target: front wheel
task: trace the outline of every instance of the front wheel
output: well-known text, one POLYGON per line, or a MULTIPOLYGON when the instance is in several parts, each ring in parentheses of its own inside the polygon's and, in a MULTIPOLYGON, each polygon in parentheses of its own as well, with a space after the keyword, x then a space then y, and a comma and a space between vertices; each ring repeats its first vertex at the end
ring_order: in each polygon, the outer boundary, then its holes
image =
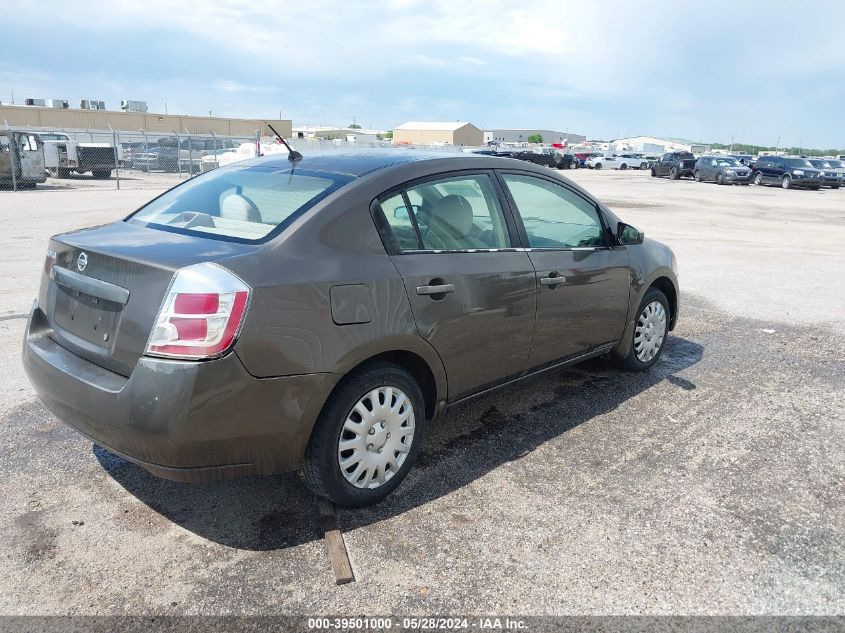
POLYGON ((652 167, 651 172, 651 176, 653 177, 657 177, 657 173, 655 169, 655 168, 652 167))
POLYGON ((578 160, 573 160, 570 164, 569 168, 574 170, 578 168, 578 160))
POLYGON ((719 173, 717 176, 717 184, 719 185, 723 185, 724 183, 724 177, 722 173, 719 173))
POLYGON ((786 175, 782 178, 781 185, 783 189, 790 189, 792 186, 792 181, 791 176, 787 175, 786 175))
POLYGON ((640 164, 640 170, 644 170, 648 169, 648 163, 646 162, 644 162, 640 164))
POLYGON ((694 180, 698 182, 702 182, 702 176, 700 170, 696 170, 694 173, 694 180))
POLYGON ((648 369, 657 362, 664 348, 668 330, 670 311, 668 301, 663 293, 658 288, 650 288, 645 294, 640 304, 637 319, 634 326, 634 332, 624 357, 618 358, 618 362, 621 367, 629 371, 643 371, 648 369))
POLYGON ((627 170, 628 166, 626 163, 622 163, 620 167, 620 170, 627 170))
POLYGON ((680 177, 678 169, 674 167, 670 169, 669 178, 672 180, 676 180, 680 177))
POLYGON ((425 420, 422 394, 414 378, 405 370, 395 365, 379 361, 369 363, 342 379, 330 396, 318 418, 307 448, 300 473, 307 486, 316 494, 342 506, 357 507, 368 505, 381 500, 400 484, 410 469, 418 454, 425 420))
POLYGON ((98 179, 106 179, 111 177, 111 170, 93 170, 92 173, 93 178, 98 179))
POLYGON ((762 179, 762 175, 759 171, 754 175, 753 180, 753 184, 757 186, 761 186, 763 184, 762 179))

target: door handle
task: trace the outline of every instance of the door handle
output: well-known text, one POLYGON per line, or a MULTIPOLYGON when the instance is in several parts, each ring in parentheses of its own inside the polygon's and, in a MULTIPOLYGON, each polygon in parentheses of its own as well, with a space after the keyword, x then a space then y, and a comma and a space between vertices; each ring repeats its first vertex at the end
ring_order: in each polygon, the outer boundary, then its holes
POLYGON ((455 291, 455 287, 454 284, 443 284, 439 285, 429 285, 417 286, 416 291, 418 295, 430 295, 450 293, 455 291))
POLYGON ((550 276, 540 278, 540 284, 545 286, 554 287, 564 284, 566 281, 566 277, 559 274, 555 272, 556 273, 550 273, 550 276))

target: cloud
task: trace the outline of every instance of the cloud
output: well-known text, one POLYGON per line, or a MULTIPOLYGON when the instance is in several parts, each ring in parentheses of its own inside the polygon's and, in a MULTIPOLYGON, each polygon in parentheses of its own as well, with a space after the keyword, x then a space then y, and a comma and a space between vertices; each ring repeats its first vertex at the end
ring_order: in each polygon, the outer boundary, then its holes
POLYGON ((675 3, 670 12, 657 0, 573 2, 538 0, 515 4, 510 0, 389 0, 383 3, 354 3, 319 0, 298 3, 255 0, 247 4, 230 0, 184 0, 177 5, 161 0, 132 3, 92 0, 80 6, 50 1, 21 4, 5 17, 8 37, 0 44, 0 80, 20 91, 24 86, 36 95, 71 96, 85 85, 83 99, 107 90, 114 99, 136 97, 202 112, 248 116, 277 116, 279 109, 301 121, 333 118, 339 124, 354 115, 386 128, 407 119, 450 118, 511 127, 560 127, 607 138, 622 130, 704 138, 728 134, 755 140, 783 132, 829 144, 845 144, 845 138, 829 139, 840 128, 837 109, 823 107, 845 101, 845 59, 840 50, 845 3, 826 5, 823 20, 797 20, 776 10, 761 12, 756 4, 713 0, 705 12, 696 4, 675 3), (65 37, 74 33, 75 64, 61 66, 41 42, 65 37), (39 23, 39 36, 26 41, 32 23, 39 23), (778 63, 768 63, 767 49, 777 51, 778 63), (808 103, 813 106, 813 118, 800 115, 808 103))

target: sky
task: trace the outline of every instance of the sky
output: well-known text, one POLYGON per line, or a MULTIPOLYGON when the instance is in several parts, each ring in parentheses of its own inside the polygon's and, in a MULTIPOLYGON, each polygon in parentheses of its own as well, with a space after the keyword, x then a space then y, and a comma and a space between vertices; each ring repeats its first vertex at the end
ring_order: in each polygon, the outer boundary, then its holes
POLYGON ((385 130, 411 120, 467 120, 481 128, 532 128, 568 131, 606 140, 631 135, 673 136, 708 142, 740 142, 822 148, 845 148, 845 1, 803 6, 784 0, 725 2, 562 0, 396 0, 345 2, 322 0, 233 2, 228 0, 25 2, 0 0, 5 25, 0 40, 0 101, 22 103, 25 97, 68 99, 75 106, 83 98, 104 99, 109 109, 117 109, 121 99, 145 100, 153 111, 198 115, 292 119, 295 125, 361 125, 385 130))

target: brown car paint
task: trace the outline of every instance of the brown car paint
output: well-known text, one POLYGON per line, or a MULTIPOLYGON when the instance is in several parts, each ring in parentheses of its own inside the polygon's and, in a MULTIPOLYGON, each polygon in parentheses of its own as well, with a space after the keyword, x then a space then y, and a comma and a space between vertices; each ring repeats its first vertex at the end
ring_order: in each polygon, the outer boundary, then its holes
MULTIPOLYGON (((281 472, 298 467, 320 409, 341 377, 372 357, 385 358, 406 366, 422 385, 427 417, 459 400, 533 373, 630 345, 636 311, 645 291, 657 280, 672 303, 671 328, 677 319, 678 295, 674 258, 669 248, 650 240, 630 247, 611 243, 619 218, 596 201, 608 229, 606 246, 593 249, 529 249, 515 209, 500 183, 496 188, 511 231, 511 248, 496 251, 395 253, 379 219, 378 197, 405 182, 458 172, 498 174, 499 170, 551 179, 594 201, 583 189, 549 169, 499 157, 391 150, 306 156, 300 167, 351 174, 355 178, 296 218, 282 233, 258 245, 162 231, 124 221, 53 237, 49 248, 57 252, 56 266, 69 268, 84 249, 90 263, 83 274, 129 289, 129 299, 111 327, 111 341, 80 337, 53 311, 64 290, 45 274, 22 348, 24 364, 39 397, 60 417, 89 438, 164 477, 192 482, 240 474, 281 472), (233 353, 212 361, 167 360, 143 356, 143 349, 168 284, 176 269, 202 261, 214 261, 238 275, 253 288, 249 307, 233 353), (415 293, 416 287, 437 280, 455 284, 455 291, 440 298, 415 293), (567 284, 541 287, 537 279, 553 270, 567 271, 567 284)), ((254 164, 284 163, 284 158, 257 159, 254 164)))

